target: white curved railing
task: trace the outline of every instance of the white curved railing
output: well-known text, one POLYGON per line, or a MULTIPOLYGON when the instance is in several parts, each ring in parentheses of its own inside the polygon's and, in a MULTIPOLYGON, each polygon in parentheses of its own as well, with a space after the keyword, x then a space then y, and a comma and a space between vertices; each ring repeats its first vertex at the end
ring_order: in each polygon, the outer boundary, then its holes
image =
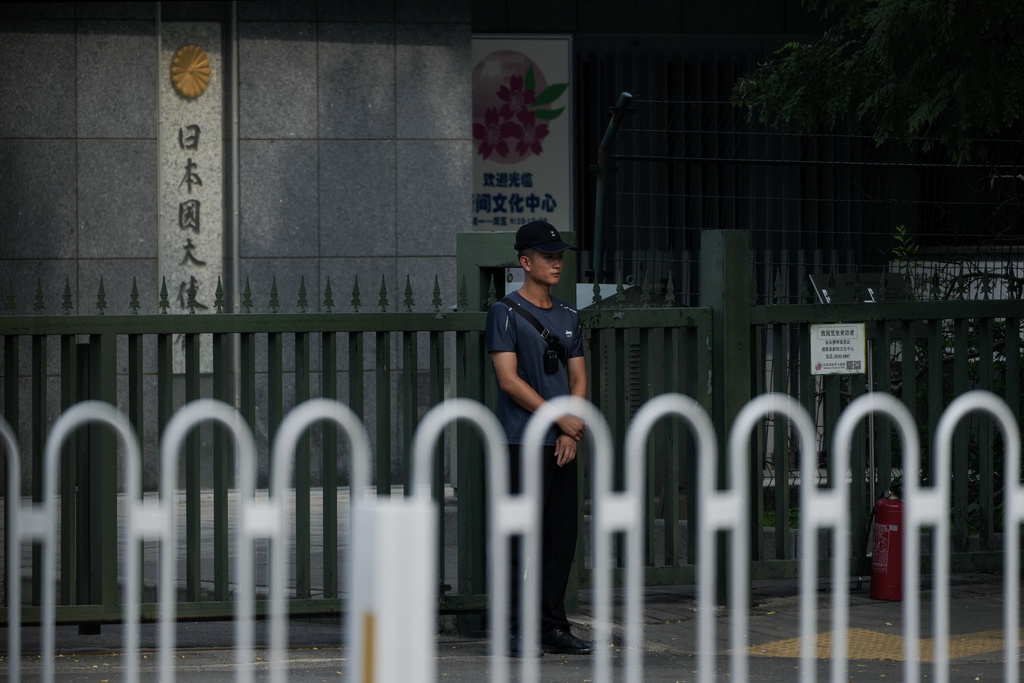
MULTIPOLYGON (((276 433, 272 449, 273 468, 270 495, 265 504, 256 502, 254 461, 244 464, 240 469, 242 495, 238 557, 252 558, 253 541, 264 534, 279 550, 271 555, 270 613, 271 617, 271 671, 275 681, 285 678, 284 653, 286 645, 287 607, 285 597, 285 554, 282 549, 287 547, 285 488, 292 475, 297 444, 309 426, 316 422, 331 421, 339 425, 349 438, 351 457, 351 495, 353 508, 363 503, 363 493, 368 482, 370 447, 369 437, 361 420, 348 406, 329 399, 312 399, 297 406, 285 417, 276 433)), ((236 636, 238 668, 247 671, 243 680, 251 680, 250 655, 255 586, 254 567, 248 566, 242 572, 241 600, 236 636)))
MULTIPOLYGON (((903 606, 905 637, 906 680, 920 680, 919 643, 920 590, 917 579, 917 562, 920 540, 917 530, 925 526, 933 527, 934 578, 933 637, 933 678, 940 683, 948 682, 950 537, 949 516, 952 469, 952 443, 954 430, 964 416, 976 410, 987 412, 1002 429, 1005 447, 1004 462, 1008 463, 1008 472, 1004 480, 1007 493, 1004 541, 1005 613, 1006 662, 1004 681, 1016 681, 1019 664, 1017 621, 1019 595, 1016 581, 1019 576, 1019 526, 1021 522, 1020 445, 1019 431, 1011 411, 1001 399, 989 392, 972 391, 955 398, 944 411, 936 427, 934 439, 933 486, 923 489, 915 477, 908 477, 904 484, 904 527, 909 531, 904 538, 903 582, 906 589, 903 606)), ((906 471, 919 472, 920 463, 910 462, 906 471)))
MULTIPOLYGON (((832 629, 831 680, 835 683, 847 680, 849 584, 844 578, 850 555, 850 532, 848 514, 850 506, 848 486, 839 486, 832 489, 801 487, 801 519, 806 538, 806 551, 801 554, 801 596, 814 596, 817 590, 817 529, 831 527, 834 539, 832 551, 832 629)), ((920 449, 915 422, 906 406, 890 395, 875 392, 859 396, 844 410, 837 423, 833 438, 834 466, 836 471, 846 473, 850 468, 854 428, 864 418, 873 414, 885 414, 895 423, 901 433, 904 453, 916 459, 920 449)), ((801 599, 801 680, 805 683, 813 681, 816 667, 812 664, 814 653, 814 641, 808 634, 815 632, 815 602, 809 599, 801 599)))
POLYGON ((715 669, 714 616, 716 576, 718 570, 714 536, 719 530, 731 531, 731 578, 729 594, 732 617, 730 621, 731 678, 746 682, 749 671, 744 643, 748 624, 747 595, 749 580, 750 530, 746 522, 749 518, 749 448, 751 431, 765 415, 782 413, 787 416, 797 434, 802 453, 813 453, 814 435, 813 424, 801 405, 792 397, 775 393, 759 396, 748 403, 736 416, 729 435, 728 465, 730 480, 722 489, 715 481, 719 465, 717 453, 700 453, 699 457, 700 551, 699 608, 699 680, 705 683, 712 681, 715 669))
MULTIPOLYGON (((737 414, 728 440, 728 482, 718 482, 719 450, 709 416, 690 397, 669 394, 653 398, 636 413, 625 439, 626 479, 622 492, 613 488, 614 451, 609 427, 596 407, 583 399, 564 397, 545 404, 528 422, 523 444, 522 494, 508 492, 507 449, 498 419, 479 402, 458 398, 437 405, 423 417, 414 437, 410 495, 400 500, 364 496, 369 474, 370 442, 363 424, 346 405, 316 398, 296 407, 283 420, 273 443, 270 497, 258 502, 255 493, 255 449, 251 430, 233 407, 208 398, 186 405, 168 422, 160 446, 160 500, 142 500, 138 440, 127 418, 107 403, 83 402, 66 411, 54 424, 46 444, 42 502, 20 504, 20 453, 12 428, 0 417, 0 444, 7 460, 8 566, 20 567, 21 542, 42 543, 44 576, 56 576, 56 483, 61 445, 76 428, 94 422, 115 429, 123 449, 128 505, 126 529, 125 680, 139 680, 140 541, 157 538, 161 544, 159 587, 159 667, 161 680, 174 681, 175 545, 173 494, 176 485, 179 448, 187 434, 205 420, 215 420, 234 435, 238 461, 239 525, 237 544, 239 595, 235 632, 237 681, 253 678, 254 540, 266 537, 277 548, 287 547, 285 498, 298 442, 313 423, 326 420, 339 424, 350 439, 352 508, 348 565, 350 604, 346 625, 351 681, 436 681, 436 587, 429 567, 435 567, 437 508, 430 494, 430 466, 443 430, 457 420, 468 420, 480 431, 489 463, 489 556, 492 681, 508 681, 508 538, 523 536, 525 561, 536 566, 540 553, 541 441, 551 425, 565 413, 581 417, 587 424, 588 455, 593 458, 595 681, 611 681, 611 554, 614 535, 626 535, 626 652, 622 680, 643 681, 642 559, 647 440, 656 422, 667 417, 684 419, 693 431, 696 448, 699 505, 698 676, 704 682, 715 677, 716 534, 731 531, 730 680, 748 681, 746 594, 749 582, 749 447, 751 430, 767 415, 786 416, 803 453, 814 453, 814 428, 804 408, 787 395, 768 394, 755 398, 737 414), (380 585, 401 578, 398 597, 382 595, 380 585), (403 637, 374 638, 373 629, 399 629, 403 637)), ((1005 445, 1004 590, 1005 681, 1018 678, 1020 536, 1015 532, 1024 522, 1024 487, 1021 483, 1019 428, 1008 406, 992 393, 973 391, 958 397, 943 413, 935 432, 932 485, 924 488, 914 476, 904 482, 905 680, 919 680, 920 589, 917 576, 920 527, 934 527, 934 679, 948 681, 949 609, 949 516, 952 436, 957 424, 971 411, 985 411, 1000 427, 1005 445)), ((801 487, 801 682, 815 681, 818 529, 833 533, 831 681, 847 680, 849 491, 846 485, 832 488, 801 487)), ((887 415, 901 434, 906 472, 920 471, 920 449, 916 426, 904 405, 889 395, 874 393, 859 397, 842 412, 833 436, 834 468, 847 472, 856 425, 869 414, 887 415)), ((270 574, 270 680, 286 680, 287 612, 284 552, 272 552, 270 574)), ((19 573, 6 576, 9 611, 7 675, 12 682, 21 680, 21 598, 19 573)), ((42 581, 41 681, 53 681, 55 641, 55 580, 42 581)), ((538 650, 539 571, 527 571, 521 588, 525 647, 538 650)), ((523 658, 518 680, 539 681, 538 659, 523 658)), ((805 479, 816 461, 805 457, 805 479)))
MULTIPOLYGON (((643 545, 643 495, 645 490, 646 442, 656 422, 665 417, 675 417, 685 419, 693 430, 699 460, 702 464, 707 454, 717 453, 717 441, 712 423, 705 411, 691 398, 677 394, 665 394, 648 401, 638 410, 626 434, 626 490, 623 495, 611 492, 611 457, 599 471, 595 462, 594 507, 599 510, 612 508, 615 512, 607 524, 598 524, 595 511, 595 526, 600 539, 606 539, 604 549, 597 547, 594 560, 595 570, 603 569, 595 581, 596 596, 595 629, 606 634, 611 623, 610 588, 604 563, 610 551, 610 535, 613 531, 628 530, 627 584, 626 609, 627 614, 625 680, 642 682, 642 612, 641 549, 643 545)), ((600 653, 597 680, 610 680, 608 659, 611 651, 600 653)))

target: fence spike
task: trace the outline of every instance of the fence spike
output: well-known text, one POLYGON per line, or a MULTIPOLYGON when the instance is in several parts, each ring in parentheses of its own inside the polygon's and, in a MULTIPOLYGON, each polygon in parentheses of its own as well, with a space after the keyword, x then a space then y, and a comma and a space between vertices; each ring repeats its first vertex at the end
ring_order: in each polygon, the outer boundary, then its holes
POLYGON ((270 292, 270 305, 272 313, 276 313, 279 306, 278 292, 276 282, 276 276, 272 276, 272 284, 270 292))
POLYGON ((195 310, 197 305, 196 297, 197 293, 197 281, 194 276, 190 276, 189 286, 187 290, 187 305, 188 313, 191 315, 195 314, 195 310))
POLYGON ((592 290, 593 293, 592 298, 592 304, 597 304, 601 301, 600 290, 601 292, 600 285, 595 278, 595 281, 592 290))
POLYGON ((464 274, 463 276, 458 293, 457 304, 457 310, 464 310, 468 308, 468 292, 466 282, 466 277, 464 274))
POLYGON ((799 294, 799 299, 801 303, 813 302, 813 296, 808 283, 808 279, 804 277, 800 279, 799 294))
POLYGON ((223 289, 221 276, 219 274, 215 294, 215 310, 217 314, 223 313, 224 305, 223 289))
POLYGON ((70 287, 69 278, 66 277, 65 286, 62 295, 62 302, 61 307, 64 315, 70 315, 73 307, 72 297, 70 287))
POLYGON ((884 272, 880 274, 879 280, 878 295, 878 300, 882 302, 886 301, 888 296, 887 285, 887 280, 886 275, 884 272))
POLYGON ((168 293, 166 283, 166 277, 163 275, 159 296, 158 306, 160 314, 167 314, 169 307, 168 293))
POLYGON ((440 313, 440 308, 443 303, 441 295, 441 289, 440 289, 438 276, 435 273, 435 280, 433 292, 432 306, 435 313, 440 313))
POLYGON ((356 275, 354 281, 352 292, 351 301, 351 305, 354 312, 358 312, 361 305, 360 291, 358 281, 358 275, 356 275))
POLYGON ((297 304, 300 312, 305 313, 308 306, 306 289, 304 282, 304 276, 300 276, 300 285, 297 304))
POLYGON ((243 292, 242 305, 245 313, 251 313, 252 304, 252 295, 248 276, 247 276, 243 292))
POLYGON ((853 289, 853 301, 856 303, 862 302, 864 298, 864 289, 861 280, 859 271, 857 271, 854 276, 853 289))
POLYGON ((645 272, 643 282, 641 286, 641 299, 640 297, 641 308, 648 308, 650 305, 650 298, 651 300, 650 292, 651 288, 649 280, 650 275, 649 272, 645 272))
POLYGON ((407 312, 412 312, 414 304, 413 294, 413 290, 412 290, 410 277, 407 273, 407 278, 405 292, 404 304, 407 312))
POLYGON ((962 300, 965 298, 966 286, 966 279, 963 272, 963 264, 961 263, 959 272, 955 279, 956 287, 957 299, 962 300))
POLYGON ((329 277, 327 277, 325 287, 323 304, 326 312, 331 313, 334 305, 333 294, 329 277))
POLYGON ((16 303, 12 280, 8 279, 8 284, 6 298, 6 308, 9 315, 13 315, 15 313, 16 303))
POLYGON ((381 312, 386 312, 389 305, 388 297, 388 293, 385 276, 382 274, 381 281, 381 286, 379 292, 379 296, 378 305, 381 312))
POLYGON ((41 285, 41 281, 37 276, 37 288, 35 292, 34 299, 33 308, 36 314, 41 314, 45 308, 41 285))
POLYGON ((990 279, 987 271, 983 273, 981 290, 982 294, 982 300, 990 300, 991 286, 990 279))
POLYGON ((493 273, 492 273, 489 278, 488 295, 486 301, 486 308, 490 308, 497 301, 496 296, 497 292, 496 285, 493 273))
POLYGON ((130 294, 130 300, 129 307, 133 315, 137 315, 140 305, 136 279, 133 275, 132 282, 132 288, 130 294))
POLYGON ((616 303, 621 306, 625 303, 625 298, 622 274, 621 269, 617 275, 616 288, 616 303))
POLYGON ((106 298, 102 276, 100 277, 97 295, 96 309, 97 309, 99 315, 104 315, 107 304, 105 300, 106 298))
POLYGON ((1005 269, 1005 279, 1008 298, 1013 298, 1017 299, 1021 298, 1021 279, 1017 277, 1012 257, 1008 256, 1005 269))
POLYGON ((668 279, 665 290, 665 307, 673 307, 676 301, 675 292, 675 288, 672 270, 669 270, 668 279))
POLYGON ((780 305, 785 303, 785 292, 784 281, 781 273, 781 269, 777 267, 775 274, 774 292, 773 292, 775 304, 780 305))

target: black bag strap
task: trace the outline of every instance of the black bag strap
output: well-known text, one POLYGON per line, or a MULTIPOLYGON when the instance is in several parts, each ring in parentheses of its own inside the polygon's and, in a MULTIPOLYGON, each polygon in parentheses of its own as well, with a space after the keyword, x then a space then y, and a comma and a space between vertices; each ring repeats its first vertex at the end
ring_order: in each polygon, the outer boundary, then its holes
POLYGON ((532 313, 520 304, 504 296, 501 302, 507 305, 511 309, 516 312, 532 325, 546 342, 554 349, 563 365, 566 365, 566 352, 559 338, 542 325, 532 313))

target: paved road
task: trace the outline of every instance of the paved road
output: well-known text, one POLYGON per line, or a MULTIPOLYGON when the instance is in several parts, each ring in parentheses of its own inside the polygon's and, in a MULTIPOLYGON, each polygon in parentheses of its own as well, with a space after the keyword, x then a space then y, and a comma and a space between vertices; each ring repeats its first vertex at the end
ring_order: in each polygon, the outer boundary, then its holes
MULTIPOLYGON (((950 677, 951 681, 1003 681, 1002 579, 991 575, 956 575, 951 580, 950 677)), ((749 681, 796 681, 799 676, 799 594, 795 581, 756 582, 747 636, 749 681)), ((693 587, 648 589, 645 596, 644 676, 647 681, 695 681, 697 677, 696 610, 693 587)), ((870 600, 866 584, 850 594, 849 659, 845 681, 901 680, 903 675, 902 603, 870 600)), ((337 618, 295 619, 290 628, 287 667, 290 681, 341 681, 347 666, 347 651, 342 643, 341 624, 337 618)), ((119 627, 105 626, 99 635, 80 635, 75 627, 61 626, 58 631, 57 681, 124 681, 119 627)), ((222 622, 180 623, 177 634, 177 680, 233 681, 236 667, 231 624, 222 622)), ((461 637, 449 631, 440 633, 437 640, 437 681, 488 681, 494 663, 485 638, 461 637)), ((546 655, 539 662, 542 681, 592 681, 594 658, 546 655)), ((828 595, 822 592, 819 597, 818 680, 829 680, 828 595)), ((733 681, 727 638, 728 611, 722 609, 717 615, 719 642, 715 680, 733 681)), ((933 679, 930 648, 931 588, 925 584, 922 599, 922 675, 933 679)), ((589 592, 583 592, 580 614, 574 616, 578 633, 587 636, 591 630, 589 592)), ((622 627, 613 625, 612 663, 617 669, 623 665, 622 627)), ((40 666, 38 654, 23 657, 24 680, 35 680, 40 666)), ((258 680, 270 680, 264 651, 258 651, 252 666, 258 680)), ((155 681, 156 653, 150 650, 145 653, 143 681, 155 681)), ((36 628, 25 629, 25 652, 38 652, 36 628)), ((155 625, 143 625, 142 647, 155 646, 155 625)), ((257 625, 257 642, 265 642, 265 623, 257 625)), ((516 669, 520 660, 511 660, 512 680, 519 680, 516 669)), ((1017 633, 1016 657, 1020 660, 1021 633, 1017 633)))

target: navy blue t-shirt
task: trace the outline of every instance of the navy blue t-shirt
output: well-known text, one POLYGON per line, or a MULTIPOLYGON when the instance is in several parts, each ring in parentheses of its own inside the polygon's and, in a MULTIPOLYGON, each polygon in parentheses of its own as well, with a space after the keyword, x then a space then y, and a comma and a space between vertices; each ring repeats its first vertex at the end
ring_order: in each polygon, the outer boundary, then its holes
MULTIPOLYGON (((546 400, 569 393, 567 370, 560 362, 556 373, 549 374, 544 371, 543 361, 548 345, 531 323, 500 301, 489 308, 486 329, 486 344, 489 352, 516 352, 518 375, 546 400)), ((559 338, 569 359, 584 356, 581 328, 577 311, 561 300, 553 297, 552 308, 540 308, 529 302, 516 291, 507 295, 509 299, 527 308, 544 328, 559 338)), ((508 444, 521 444, 525 426, 531 415, 499 387, 497 416, 504 428, 508 444)), ((545 445, 554 445, 559 432, 554 426, 545 439, 545 445)))

